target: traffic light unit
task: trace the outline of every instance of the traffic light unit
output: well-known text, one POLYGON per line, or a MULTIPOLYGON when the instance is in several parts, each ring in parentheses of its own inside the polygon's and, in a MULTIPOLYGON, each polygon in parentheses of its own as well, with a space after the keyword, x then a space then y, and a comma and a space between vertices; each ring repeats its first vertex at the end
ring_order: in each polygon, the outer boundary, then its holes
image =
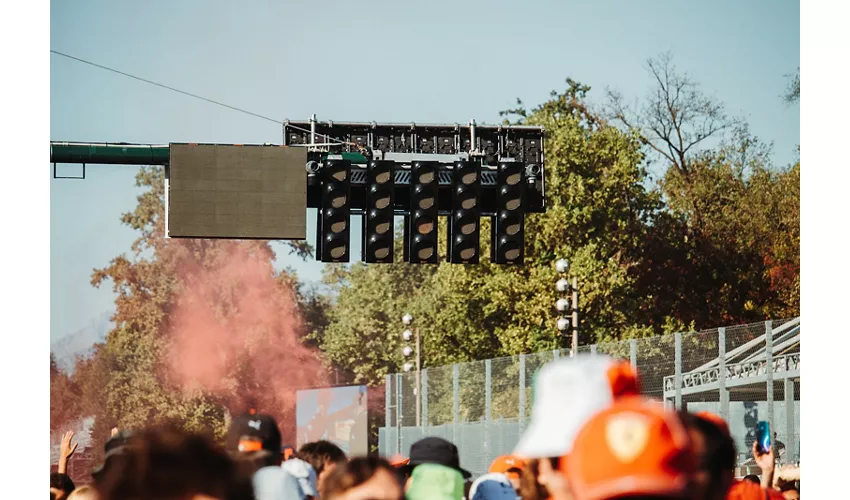
POLYGON ((452 210, 448 220, 448 261, 453 263, 477 264, 479 260, 480 244, 480 176, 480 163, 466 161, 459 161, 454 164, 452 175, 452 210))
POLYGON ((348 262, 350 254, 350 230, 351 164, 349 160, 328 158, 321 170, 322 203, 317 220, 317 255, 322 262, 348 262))
POLYGON ((395 188, 394 173, 394 162, 390 161, 372 160, 367 167, 367 206, 364 211, 363 218, 363 233, 362 256, 364 262, 371 263, 392 263, 394 259, 394 194, 395 188))
POLYGON ((412 263, 438 263, 438 205, 439 183, 438 179, 439 163, 432 161, 414 161, 410 168, 410 214, 405 223, 405 261, 412 263))
MULTIPOLYGON (((495 195, 485 212, 482 185, 484 167, 478 162, 461 160, 447 166, 435 161, 412 161, 408 168, 388 160, 372 160, 367 165, 362 181, 366 187, 362 205, 362 261, 369 263, 394 263, 394 217, 401 214, 404 218, 403 261, 411 263, 439 263, 438 240, 439 217, 445 214, 447 238, 446 261, 458 264, 477 264, 480 260, 480 224, 482 216, 491 216, 491 263, 506 265, 522 265, 524 258, 524 228, 526 205, 527 166, 521 162, 503 161, 499 163, 491 191, 495 195), (444 197, 450 202, 440 211, 441 183, 444 197), (407 188, 398 184, 398 174, 409 179, 407 188), (441 168, 445 176, 440 180, 441 168)), ((350 161, 332 157, 318 169, 322 199, 317 225, 317 257, 323 262, 349 262, 350 250, 349 246, 351 206, 356 196, 352 194, 351 184, 354 177, 350 161)))
POLYGON ((497 176, 498 196, 497 212, 494 218, 492 234, 491 259, 494 264, 501 264, 522 265, 524 257, 524 209, 525 187, 524 177, 525 165, 517 162, 508 162, 504 161, 499 163, 497 176))

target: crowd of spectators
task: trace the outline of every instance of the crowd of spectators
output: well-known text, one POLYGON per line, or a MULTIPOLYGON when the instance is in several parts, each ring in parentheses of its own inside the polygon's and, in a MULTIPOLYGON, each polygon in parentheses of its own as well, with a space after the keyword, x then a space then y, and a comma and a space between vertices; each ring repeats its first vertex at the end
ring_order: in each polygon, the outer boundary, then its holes
POLYGON ((637 375, 631 366, 602 356, 559 359, 543 367, 535 378, 531 420, 512 455, 496 458, 487 473, 476 478, 460 464, 457 446, 439 437, 427 437, 413 444, 407 457, 347 457, 339 447, 328 441, 309 442, 296 450, 282 446, 280 430, 274 418, 252 411, 233 419, 223 448, 208 438, 169 428, 114 432, 106 444, 104 462, 91 473, 91 483, 77 488, 67 474, 67 465, 76 448, 71 432, 62 437, 58 471, 51 474, 51 500, 244 500, 403 500, 517 500, 693 499, 698 500, 799 499, 799 467, 778 467, 776 446, 763 452, 753 443, 753 458, 762 474, 736 478, 736 447, 725 420, 714 414, 669 411, 659 402, 641 396, 637 375))

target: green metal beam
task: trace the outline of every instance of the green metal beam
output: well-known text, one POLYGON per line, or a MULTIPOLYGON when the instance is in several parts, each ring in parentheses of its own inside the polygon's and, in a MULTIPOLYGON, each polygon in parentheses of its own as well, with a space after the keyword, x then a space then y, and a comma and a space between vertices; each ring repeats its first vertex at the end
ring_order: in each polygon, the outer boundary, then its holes
POLYGON ((169 145, 151 145, 116 143, 83 143, 55 142, 51 141, 50 145, 51 149, 50 162, 55 163, 113 164, 134 165, 167 165, 169 161, 169 145))
MULTIPOLYGON (((168 165, 170 156, 170 145, 154 145, 119 143, 82 143, 58 142, 50 141, 51 151, 50 162, 55 163, 113 164, 132 165, 168 165)), ((367 158, 360 153, 348 152, 342 152, 341 156, 355 164, 367 164, 367 158)), ((323 161, 329 153, 324 153, 322 157, 323 161)))
POLYGON ((324 153, 322 156, 322 160, 325 160, 328 154, 340 154, 344 160, 348 160, 355 164, 364 164, 369 163, 365 156, 359 153, 349 152, 344 152, 342 153, 324 153))

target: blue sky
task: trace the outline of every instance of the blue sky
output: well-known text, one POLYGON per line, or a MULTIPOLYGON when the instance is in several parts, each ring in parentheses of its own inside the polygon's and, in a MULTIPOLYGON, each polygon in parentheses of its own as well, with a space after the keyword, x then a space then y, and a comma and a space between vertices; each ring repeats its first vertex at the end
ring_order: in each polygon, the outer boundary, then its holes
MULTIPOLYGON (((800 61, 799 2, 770 0, 697 2, 663 1, 515 1, 487 0, 410 2, 390 1, 237 2, 195 1, 51 1, 50 48, 274 118, 307 119, 311 115, 341 121, 496 122, 499 110, 512 106, 517 96, 531 106, 543 101, 552 89, 562 89, 567 75, 591 86, 591 100, 601 101, 606 85, 634 98, 644 94, 650 84, 645 59, 671 49, 678 69, 688 72, 704 89, 726 103, 729 113, 748 118, 752 132, 775 144, 773 161, 780 165, 792 162, 800 131, 798 106, 786 106, 779 98, 800 61)), ((79 141, 264 143, 281 141, 280 126, 50 54, 50 139, 79 141)), ((134 166, 88 166, 86 180, 51 180, 51 341, 84 327, 90 319, 113 307, 110 286, 98 291, 89 285, 92 268, 105 266, 112 257, 128 251, 135 234, 119 222, 120 215, 135 205, 134 166)), ((323 264, 291 258, 278 243, 280 265, 293 265, 304 280, 319 280, 323 264)), ((354 224, 352 255, 359 255, 359 229, 354 224)), ((314 234, 315 214, 308 213, 308 236, 314 234)), ((65 165, 61 171, 71 176, 77 167, 65 165)))

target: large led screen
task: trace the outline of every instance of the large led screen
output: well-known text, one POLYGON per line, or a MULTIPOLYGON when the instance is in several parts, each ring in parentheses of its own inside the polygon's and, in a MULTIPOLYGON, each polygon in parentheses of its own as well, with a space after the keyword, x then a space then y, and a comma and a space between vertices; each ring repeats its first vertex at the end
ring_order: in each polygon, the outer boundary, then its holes
POLYGON ((167 169, 166 186, 167 229, 169 237, 182 238, 281 239, 306 239, 306 148, 250 145, 180 144, 172 143, 170 147, 170 162, 167 169))
POLYGON ((366 455, 368 451, 367 394, 367 386, 347 386, 310 390, 297 391, 296 404, 297 447, 300 448, 303 444, 320 440, 331 441, 345 451, 348 456, 366 455))

